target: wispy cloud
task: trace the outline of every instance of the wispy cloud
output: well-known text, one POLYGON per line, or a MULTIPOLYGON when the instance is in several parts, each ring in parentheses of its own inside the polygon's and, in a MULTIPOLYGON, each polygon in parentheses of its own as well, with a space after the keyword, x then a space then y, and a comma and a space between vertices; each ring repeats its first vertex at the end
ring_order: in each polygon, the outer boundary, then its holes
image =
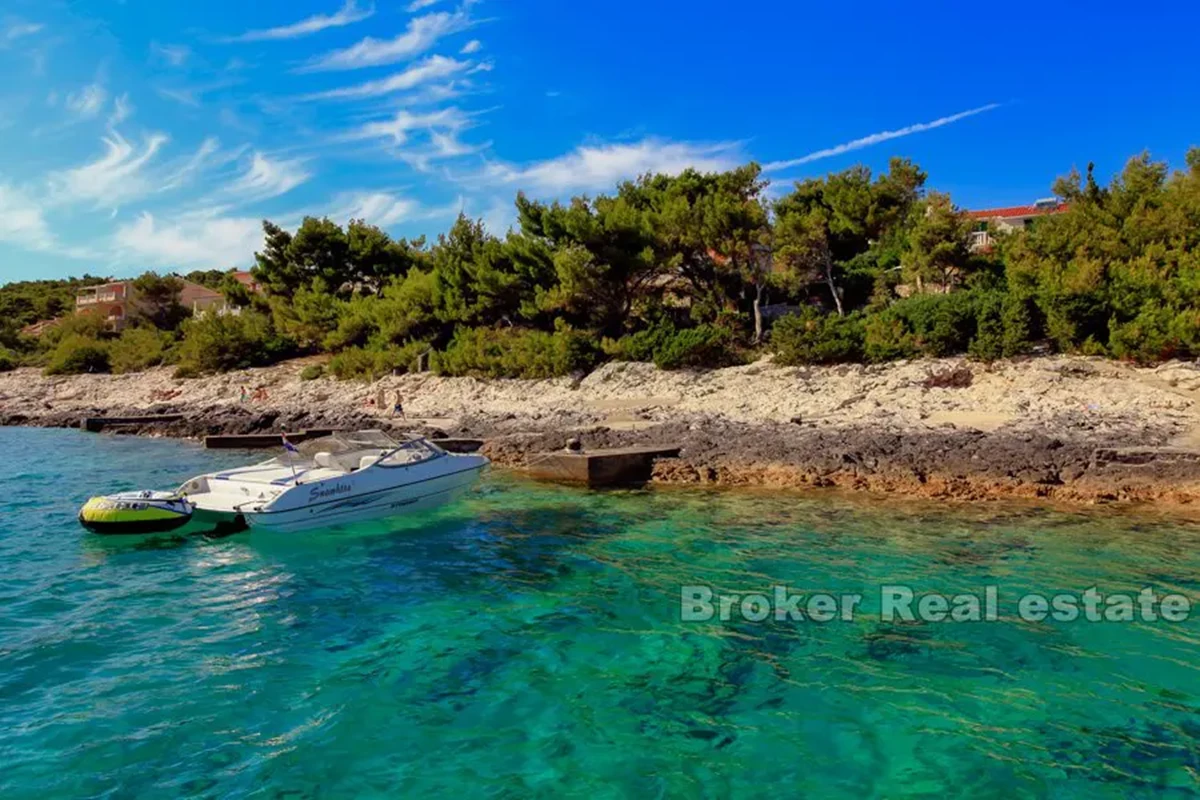
POLYGON ((359 219, 381 227, 387 227, 415 217, 421 212, 421 205, 415 200, 379 191, 344 192, 334 198, 334 211, 330 215, 335 221, 347 221, 353 219, 359 219))
POLYGON ((744 161, 738 144, 732 142, 709 144, 670 141, 648 138, 639 142, 582 146, 563 156, 522 166, 498 163, 490 165, 484 177, 494 182, 557 196, 572 191, 592 191, 611 190, 618 182, 650 172, 676 174, 688 168, 709 172, 729 169, 744 161))
POLYGON ((410 59, 429 50, 443 37, 464 29, 472 23, 467 12, 464 8, 454 12, 438 12, 411 19, 404 32, 391 39, 382 40, 368 37, 347 48, 333 51, 317 57, 298 69, 299 72, 346 70, 392 64, 410 59))
POLYGON ((412 0, 406 8, 409 13, 415 13, 440 2, 442 0, 412 0))
POLYGON ((54 239, 41 207, 34 199, 18 188, 5 184, 0 184, 0 241, 9 242, 30 250, 50 250, 54 243, 54 239))
POLYGON ((264 241, 261 220, 255 217, 231 217, 205 213, 186 215, 160 220, 145 211, 134 220, 118 228, 113 237, 113 247, 119 256, 149 266, 165 268, 180 266, 223 268, 247 265, 264 241))
POLYGON ((249 146, 242 146, 231 150, 221 151, 218 137, 210 136, 203 140, 195 152, 185 158, 177 160, 164 170, 164 175, 158 188, 160 192, 168 191, 190 183, 203 172, 217 169, 237 161, 247 150, 249 146))
POLYGON ((168 139, 164 134, 154 134, 147 137, 140 150, 114 131, 102 139, 106 150, 103 156, 79 167, 54 173, 50 177, 52 195, 58 203, 91 202, 98 208, 115 208, 123 202, 150 193, 151 185, 146 173, 147 168, 168 139))
POLYGON ((388 119, 368 122, 341 136, 346 140, 381 139, 391 153, 421 171, 427 170, 433 162, 456 158, 481 152, 489 147, 491 143, 467 144, 458 135, 472 124, 470 115, 455 106, 426 112, 417 112, 401 109, 388 119))
POLYGON ((368 122, 345 135, 346 140, 384 138, 397 145, 405 143, 411 131, 441 128, 457 130, 467 125, 467 117, 460 109, 452 107, 424 113, 416 113, 403 109, 387 120, 368 122))
POLYGON ((335 89, 306 96, 304 99, 341 99, 379 96, 401 91, 410 90, 425 83, 459 73, 469 68, 471 63, 439 55, 435 55, 386 78, 366 82, 352 86, 335 89))
POLYGON ((0 46, 6 45, 24 37, 33 35, 43 30, 45 26, 39 23, 21 23, 17 22, 11 24, 0 30, 0 46))
POLYGON ((152 55, 160 59, 168 65, 174 67, 179 67, 185 64, 188 59, 191 55, 191 49, 185 45, 166 45, 153 42, 150 45, 150 51, 152 55))
POLYGON ((763 167, 764 171, 777 171, 858 150, 891 140, 942 127, 973 116, 999 108, 1001 104, 989 104, 924 123, 915 124, 892 131, 883 131, 828 148, 813 152, 799 158, 766 163, 763 167))
POLYGON ((256 151, 251 158, 250 165, 242 176, 226 188, 226 192, 245 203, 263 200, 284 194, 309 180, 312 176, 303 159, 272 159, 256 151))
POLYGON ((266 29, 248 31, 240 35, 223 39, 227 42, 250 42, 292 39, 309 35, 331 28, 342 27, 364 20, 372 16, 375 10, 373 5, 360 9, 354 0, 347 0, 337 12, 327 15, 318 14, 288 25, 266 29))
POLYGON ((232 77, 213 81, 209 83, 191 86, 176 86, 172 87, 164 86, 156 87, 155 91, 160 96, 186 106, 197 108, 201 106, 205 94, 227 88, 243 82, 242 78, 232 77))
POLYGON ((65 108, 82 118, 91 118, 97 116, 103 108, 107 100, 108 94, 105 88, 100 83, 92 83, 75 92, 68 93, 65 102, 65 108))
POLYGON ((126 93, 115 98, 113 104, 113 109, 108 118, 107 123, 110 128, 113 128, 125 121, 133 114, 134 108, 130 102, 128 94, 126 93))
POLYGON ((477 39, 473 39, 465 44, 460 50, 459 53, 465 55, 477 52, 482 48, 482 42, 477 39))

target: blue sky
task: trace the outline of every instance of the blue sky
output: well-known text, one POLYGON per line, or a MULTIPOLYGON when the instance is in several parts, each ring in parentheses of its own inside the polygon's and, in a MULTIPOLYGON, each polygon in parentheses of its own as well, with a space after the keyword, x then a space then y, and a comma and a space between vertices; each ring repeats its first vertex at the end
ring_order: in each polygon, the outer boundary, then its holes
POLYGON ((0 0, 0 240, 0 280, 250 266, 264 217, 292 226, 305 215, 365 218, 403 237, 444 231, 461 209, 502 233, 513 220, 511 200, 518 188, 545 199, 611 190, 616 181, 650 170, 717 169, 757 159, 779 192, 793 180, 863 163, 880 170, 892 154, 913 157, 963 207, 1017 204, 1047 195, 1054 177, 1091 160, 1105 178, 1143 148, 1177 165, 1189 145, 1200 144, 1200 65, 1193 40, 1200 13, 1194 3, 991 4, 856 2, 835 3, 590 0, 343 0, 163 2, 159 0, 0 0))

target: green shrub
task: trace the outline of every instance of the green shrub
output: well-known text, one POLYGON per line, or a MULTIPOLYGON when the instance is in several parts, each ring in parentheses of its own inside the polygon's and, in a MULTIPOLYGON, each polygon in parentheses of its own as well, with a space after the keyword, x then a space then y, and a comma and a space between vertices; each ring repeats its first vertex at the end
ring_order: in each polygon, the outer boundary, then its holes
POLYGON ((1030 351, 1035 332, 1034 304, 1031 298, 1010 291, 1004 298, 1002 309, 1002 356, 1009 357, 1020 355, 1030 351))
POLYGON ((19 364, 19 359, 16 353, 4 347, 0 347, 0 372, 10 371, 16 368, 19 364))
POLYGON ((78 335, 86 338, 98 340, 107 335, 107 323, 104 317, 97 313, 83 312, 66 316, 57 324, 47 329, 40 338, 42 346, 52 350, 64 339, 72 335, 78 335))
POLYGON ((120 336, 109 344, 109 353, 113 372, 120 374, 141 371, 163 362, 165 353, 171 342, 171 337, 152 328, 137 327, 125 329, 120 336))
POLYGON ((648 329, 615 340, 605 340, 602 345, 603 350, 617 360, 630 361, 652 361, 661 369, 693 368, 726 366, 741 361, 732 346, 733 338, 725 326, 705 324, 690 328, 678 329, 668 321, 663 321, 648 329))
POLYGON ((522 329, 460 328, 445 351, 433 355, 432 368, 440 374, 455 376, 501 377, 530 379, 554 377, 591 369, 598 362, 599 354, 592 336, 560 325, 554 333, 522 329))
POLYGON ((654 363, 661 369, 668 370, 684 368, 697 368, 726 366, 739 361, 732 349, 732 337, 726 329, 708 325, 702 325, 681 330, 664 341, 661 347, 655 352, 654 363))
POLYGON ((968 353, 974 358, 985 361, 992 361, 1004 355, 1004 323, 1003 312, 1005 296, 998 292, 989 292, 980 298, 977 306, 975 335, 968 346, 968 353))
POLYGON ((889 308, 876 314, 868 316, 864 324, 864 333, 863 348, 865 357, 871 362, 881 362, 912 357, 917 353, 917 349, 903 319, 889 308))
POLYGON ((315 380, 321 378, 324 374, 325 369, 323 365, 317 364, 312 364, 303 368, 299 375, 300 380, 305 381, 315 380))
POLYGON ((946 294, 921 294, 897 302, 889 309, 904 321, 906 329, 911 332, 913 345, 923 355, 938 357, 966 352, 976 331, 976 308, 978 299, 974 292, 957 291, 946 294))
POLYGON ((403 373, 414 369, 418 357, 430 348, 426 342, 412 342, 402 346, 389 346, 381 348, 348 347, 334 355, 328 366, 329 372, 340 380, 357 380, 372 381, 384 376, 398 371, 403 373))
POLYGON ((635 333, 624 336, 617 340, 605 340, 602 346, 606 353, 620 361, 650 362, 655 360, 655 355, 676 333, 675 327, 668 322, 660 322, 652 327, 635 333))
POLYGON ((788 315, 777 321, 771 329, 770 340, 778 363, 785 365, 841 363, 862 360, 864 330, 862 317, 856 313, 843 317, 835 314, 823 313, 814 308, 805 308, 800 314, 788 315))
POLYGON ((203 374, 272 364, 295 353, 294 343, 278 334, 269 318, 258 312, 244 311, 237 315, 225 315, 209 314, 185 323, 183 341, 179 351, 180 366, 187 374, 203 374))
POLYGON ((44 371, 47 375, 93 373, 104 373, 110 371, 110 359, 107 344, 98 340, 77 334, 69 334, 60 340, 50 356, 44 371))
POLYGON ((1200 355, 1200 313, 1195 310, 1180 312, 1168 307, 1147 303, 1135 319, 1120 323, 1114 318, 1110 323, 1109 350, 1113 356, 1145 364, 1172 358, 1200 355))

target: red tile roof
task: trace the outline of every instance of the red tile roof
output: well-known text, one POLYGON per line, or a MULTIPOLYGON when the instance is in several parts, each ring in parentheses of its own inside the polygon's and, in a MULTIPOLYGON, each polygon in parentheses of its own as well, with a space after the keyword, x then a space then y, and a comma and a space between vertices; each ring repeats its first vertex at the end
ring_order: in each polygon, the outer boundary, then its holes
POLYGON ((1061 203, 1056 206, 1048 208, 1040 208, 1034 205, 967 211, 967 216, 973 219, 989 219, 1023 217, 1060 213, 1065 212, 1069 206, 1065 203, 1061 203))

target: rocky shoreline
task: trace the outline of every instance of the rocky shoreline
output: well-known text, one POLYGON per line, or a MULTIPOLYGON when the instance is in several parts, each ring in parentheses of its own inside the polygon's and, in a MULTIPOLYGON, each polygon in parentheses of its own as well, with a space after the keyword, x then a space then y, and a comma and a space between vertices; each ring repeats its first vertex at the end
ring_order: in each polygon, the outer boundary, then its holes
POLYGON ((418 375, 389 378, 374 386, 298 378, 302 362, 205 379, 177 380, 165 368, 138 375, 48 378, 28 369, 0 375, 0 424, 67 427, 87 416, 182 413, 182 420, 125 429, 127 433, 182 437, 317 428, 399 427, 437 436, 467 436, 486 439, 484 452, 499 466, 521 469, 534 454, 560 449, 573 436, 587 448, 647 445, 682 446, 681 458, 658 460, 653 479, 665 483, 809 488, 828 487, 920 497, 965 499, 1035 498, 1070 503, 1122 502, 1185 505, 1200 502, 1200 367, 1178 362, 1148 370, 1086 358, 1048 358, 986 366, 953 359, 872 367, 782 368, 766 364, 695 373, 660 373, 648 365, 608 365, 586 377, 540 381, 483 381, 418 375), (381 417, 369 403, 380 392, 402 392, 410 421, 381 417), (242 386, 265 387, 267 399, 253 404, 241 401, 242 386))

